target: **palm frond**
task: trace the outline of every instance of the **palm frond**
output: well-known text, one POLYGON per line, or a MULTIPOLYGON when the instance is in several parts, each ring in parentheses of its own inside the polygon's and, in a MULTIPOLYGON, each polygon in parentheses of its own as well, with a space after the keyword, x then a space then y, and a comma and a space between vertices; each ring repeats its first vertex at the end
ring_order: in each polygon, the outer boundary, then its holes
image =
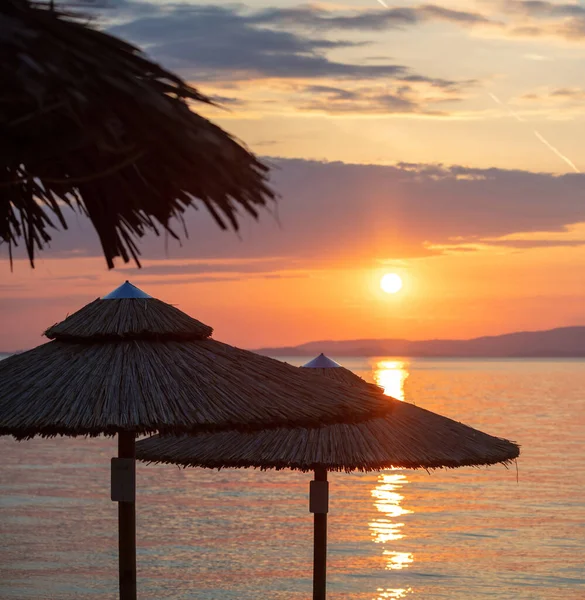
POLYGON ((4 0, 0 5, 0 240, 11 247, 23 241, 32 266, 37 251, 46 247, 56 226, 67 227, 62 206, 75 207, 89 216, 99 236, 107 264, 111 269, 115 256, 139 264, 140 250, 135 242, 146 233, 166 231, 178 238, 172 227, 172 219, 181 220, 186 209, 199 203, 207 208, 219 227, 237 229, 242 212, 257 218, 258 210, 276 197, 267 182, 268 168, 236 139, 191 109, 191 103, 213 104, 211 100, 182 79, 146 58, 142 52, 127 42, 92 27, 76 13, 58 9, 52 11, 27 0, 4 0))

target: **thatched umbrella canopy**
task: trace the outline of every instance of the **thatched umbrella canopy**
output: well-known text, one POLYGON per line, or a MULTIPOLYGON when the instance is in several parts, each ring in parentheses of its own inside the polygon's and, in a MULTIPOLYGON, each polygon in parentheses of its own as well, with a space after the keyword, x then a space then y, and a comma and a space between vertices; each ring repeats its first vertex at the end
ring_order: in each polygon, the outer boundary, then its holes
POLYGON ((137 458, 151 462, 177 464, 190 467, 229 468, 293 469, 307 472, 323 468, 328 471, 363 472, 393 468, 417 469, 452 468, 506 463, 519 455, 518 446, 510 441, 489 435, 461 423, 406 402, 389 398, 393 409, 387 416, 356 424, 335 424, 316 429, 287 429, 281 428, 252 432, 227 431, 193 436, 154 436, 137 443, 137 458))
POLYGON ((53 340, 34 349, 0 361, 0 435, 12 435, 19 439, 37 436, 118 434, 118 459, 113 459, 112 499, 120 502, 120 522, 121 592, 123 600, 135 598, 135 436, 140 433, 182 433, 234 428, 248 430, 280 425, 318 426, 325 422, 349 422, 387 413, 393 407, 382 394, 373 390, 358 390, 282 363, 211 339, 212 329, 170 305, 149 296, 127 281, 111 294, 96 300, 47 330, 45 335, 53 340))
POLYGON ((188 108, 191 101, 210 104, 210 100, 180 78, 147 59, 137 48, 92 26, 82 16, 28 0, 3 0, 0 4, 0 182, 0 242, 7 242, 12 260, 12 246, 23 240, 32 266, 35 254, 52 238, 49 232, 56 221, 66 229, 63 205, 80 208, 94 224, 109 268, 118 255, 126 262, 133 258, 139 265, 136 241, 148 231, 167 231, 177 238, 169 222, 191 206, 205 206, 220 227, 237 229, 239 209, 257 217, 259 208, 275 197, 266 183, 267 167, 226 132, 188 108))
POLYGON ((351 422, 389 411, 392 407, 385 396, 372 390, 356 390, 267 357, 222 343, 211 338, 212 329, 172 306, 145 294, 127 282, 113 293, 94 301, 47 330, 45 334, 51 341, 0 362, 0 435, 9 434, 21 439, 35 436, 116 434, 125 431, 142 434, 159 432, 169 434, 226 429, 252 429, 291 424, 317 426, 329 422, 351 422))
MULTIPOLYGON (((137 459, 149 462, 175 464, 193 467, 219 468, 228 467, 254 467, 264 469, 290 469, 315 472, 315 480, 311 482, 310 510, 315 516, 313 599, 324 600, 326 592, 326 543, 328 500, 327 471, 370 471, 388 468, 429 469, 445 467, 449 468, 507 463, 519 455, 518 444, 489 435, 453 420, 408 403, 388 398, 393 410, 386 416, 355 424, 328 425, 318 429, 275 429, 250 433, 230 431, 192 436, 170 437, 155 436, 137 443, 137 459)), ((339 380, 341 372, 359 388, 370 389, 373 385, 321 354, 304 367, 319 368, 325 378, 339 380)))
POLYGON ((314 372, 340 382, 351 385, 370 386, 377 388, 376 384, 370 384, 351 371, 332 359, 322 353, 302 366, 305 368, 311 368, 314 372))

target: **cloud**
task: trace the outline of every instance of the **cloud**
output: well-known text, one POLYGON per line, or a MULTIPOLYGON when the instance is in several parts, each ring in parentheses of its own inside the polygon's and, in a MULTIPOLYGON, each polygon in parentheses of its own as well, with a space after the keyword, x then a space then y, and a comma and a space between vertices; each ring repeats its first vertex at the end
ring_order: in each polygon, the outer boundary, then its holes
POLYGON ((568 240, 546 239, 528 239, 526 240, 488 240, 481 242, 491 246, 498 247, 505 247, 521 249, 532 248, 567 247, 578 247, 585 246, 585 239, 581 240, 568 240))
POLYGON ((325 51, 356 46, 359 42, 312 37, 295 32, 263 27, 255 13, 245 13, 240 7, 229 7, 190 5, 161 5, 156 13, 140 16, 135 20, 110 27, 112 33, 123 36, 140 45, 151 55, 166 65, 200 81, 245 80, 252 78, 307 78, 328 77, 351 78, 383 78, 408 73, 404 66, 391 64, 373 65, 363 65, 330 60, 325 51))
POLYGON ((427 19, 439 20, 461 24, 466 26, 475 25, 491 25, 498 26, 502 24, 498 21, 494 20, 475 12, 462 11, 454 10, 435 5, 427 5, 419 8, 420 13, 427 19))
POLYGON ((585 7, 577 2, 560 4, 541 0, 505 0, 501 4, 503 11, 530 17, 545 19, 564 17, 585 17, 585 7))
MULTIPOLYGON (((405 85, 401 80, 391 85, 371 87, 361 87, 350 89, 328 86, 308 86, 303 89, 308 95, 304 101, 296 103, 297 108, 304 111, 318 111, 330 114, 413 114, 437 116, 448 116, 448 112, 433 107, 438 104, 458 101, 462 99, 460 95, 456 93, 457 87, 450 88, 445 84, 443 93, 426 94, 415 86, 405 85)), ((434 86, 432 81, 426 80, 429 86, 434 86)))
POLYGON ((476 11, 456 10, 436 4, 422 4, 411 7, 396 7, 384 9, 370 9, 349 14, 339 15, 339 11, 332 11, 312 6, 305 6, 293 9, 270 9, 257 13, 253 18, 255 22, 268 24, 274 27, 306 28, 318 31, 385 31, 393 29, 403 29, 428 23, 445 22, 463 27, 467 29, 477 27, 492 29, 508 37, 557 37, 572 41, 581 40, 585 35, 585 5, 576 3, 558 3, 536 0, 504 0, 499 3, 491 4, 490 8, 497 17, 476 11), (531 18, 533 22, 526 21, 531 18))
MULTIPOLYGON (((283 196, 278 205, 279 220, 264 212, 259 222, 244 218, 240 237, 216 229, 203 211, 189 211, 186 215, 189 238, 180 246, 170 239, 166 251, 164 239, 150 236, 141 243, 146 266, 145 275, 184 274, 272 273, 339 265, 362 265, 374 259, 403 259, 441 253, 440 245, 453 246, 492 240, 519 233, 542 232, 564 232, 572 224, 585 222, 584 175, 570 174, 558 176, 524 171, 406 163, 393 166, 349 164, 299 160, 269 159, 277 167, 272 174, 274 187, 283 196), (150 261, 165 259, 193 261, 194 256, 200 262, 189 267, 157 266, 149 270, 150 261), (229 263, 237 259, 250 264, 229 263), (263 264, 251 264, 250 258, 263 264)), ((88 224, 80 217, 78 227, 73 219, 70 232, 58 233, 46 256, 101 256, 99 242, 88 224)), ((541 242, 520 242, 524 248, 541 246, 541 242)), ((16 269, 28 269, 24 263, 16 269)))
MULTIPOLYGON (((189 78, 204 82, 215 100, 232 111, 231 116, 240 117, 292 108, 298 112, 315 112, 339 115, 351 113, 357 115, 399 115, 404 114, 439 117, 452 115, 444 103, 462 101, 469 89, 479 84, 475 79, 457 80, 414 72, 405 65, 389 63, 388 59, 371 64, 363 61, 358 64, 331 58, 330 51, 374 43, 355 36, 350 40, 333 38, 336 29, 344 34, 390 27, 395 23, 414 24, 428 20, 450 19, 462 22, 481 21, 477 15, 444 9, 435 5, 382 11, 341 12, 309 6, 288 9, 277 8, 252 11, 241 5, 216 6, 212 5, 160 4, 153 8, 141 7, 135 19, 124 19, 110 27, 112 31, 140 45, 158 60, 189 78), (240 99, 224 92, 227 86, 238 89, 240 99), (262 80, 266 94, 261 94, 257 81, 262 80), (256 89, 248 84, 256 79, 256 89)), ((124 15, 131 15, 130 2, 120 2, 124 15)))
POLYGON ((81 275, 52 276, 52 280, 61 282, 65 281, 70 282, 81 283, 99 281, 100 277, 96 274, 85 274, 81 275))
POLYGON ((432 87, 441 89, 447 91, 457 91, 465 87, 475 85, 479 82, 476 80, 460 80, 460 81, 437 78, 432 78, 419 75, 407 75, 397 78, 398 80, 414 84, 427 84, 432 87))
POLYGON ((161 277, 157 278, 152 278, 145 273, 137 273, 132 276, 132 280, 139 285, 149 286, 162 285, 188 284, 219 283, 254 280, 261 279, 290 279, 305 278, 309 275, 305 273, 250 273, 245 271, 228 275, 208 275, 179 277, 169 276, 165 276, 167 273, 165 269, 161 268, 160 273, 161 277))
POLYGON ((541 37, 560 38, 569 41, 578 41, 585 37, 585 5, 577 2, 569 3, 556 3, 540 0, 505 0, 500 3, 500 9, 507 15, 511 23, 507 30, 507 34, 513 37, 520 37, 537 38, 541 37))
POLYGON ((337 77, 384 77, 383 73, 374 68, 394 65, 361 65, 362 70, 356 65, 328 60, 323 64, 324 53, 331 49, 349 47, 360 42, 329 39, 328 34, 371 33, 406 29, 434 23, 447 23, 470 30, 491 31, 508 38, 558 38, 576 43, 585 37, 585 5, 574 2, 557 3, 538 0, 505 0, 489 4, 489 14, 470 10, 457 10, 437 4, 423 4, 390 8, 374 7, 358 11, 331 9, 306 4, 295 8, 268 8, 255 11, 247 10, 241 5, 222 7, 212 5, 136 3, 119 0, 116 22, 112 22, 113 30, 147 46, 149 51, 172 67, 190 69, 199 79, 216 80, 230 60, 238 77, 308 77, 311 70, 337 77), (195 72, 191 63, 200 62, 195 72), (213 50, 210 54, 208 41, 212 42, 213 50), (235 46, 241 48, 241 55, 235 50, 235 46), (277 57, 284 62, 278 67, 277 57))
MULTIPOLYGON (((469 81, 460 82, 413 73, 406 65, 389 63, 386 58, 382 64, 360 64, 330 59, 329 51, 371 44, 376 40, 350 39, 332 39, 329 33, 339 31, 346 33, 387 30, 399 25, 414 25, 428 21, 450 21, 462 24, 489 23, 489 19, 478 14, 452 10, 433 5, 385 10, 368 10, 344 14, 311 6, 287 9, 279 8, 250 11, 241 5, 231 6, 180 4, 162 4, 150 9, 140 8, 137 18, 110 25, 110 30, 140 45, 158 60, 192 78, 208 82, 245 82, 251 79, 301 79, 402 80, 408 82, 425 82, 437 88, 451 88, 474 83, 469 81)), ((122 3, 129 11, 130 2, 122 3)))
POLYGON ((585 90, 577 88, 558 88, 551 91, 550 95, 551 97, 576 99, 581 100, 585 99, 585 90))
POLYGON ((245 105, 246 103, 245 101, 237 98, 227 96, 219 95, 211 95, 210 100, 217 104, 221 107, 229 106, 239 107, 245 105))
POLYGON ((352 101, 360 99, 360 95, 359 91, 342 89, 337 87, 320 85, 311 85, 304 88, 305 91, 311 94, 323 95, 327 97, 328 100, 333 101, 352 101))
POLYGON ((514 112, 519 115, 522 120, 528 120, 545 119, 554 121, 580 119, 582 116, 585 103, 585 87, 540 87, 509 99, 506 105, 514 107, 514 112))
POLYGON ((268 257, 261 260, 249 260, 195 261, 183 262, 179 264, 170 264, 163 262, 152 265, 147 265, 141 269, 133 268, 127 269, 131 274, 132 278, 139 277, 148 277, 161 274, 170 275, 217 274, 226 273, 232 275, 244 276, 250 274, 266 274, 278 270, 284 260, 290 269, 291 265, 291 261, 278 256, 273 258, 268 257))
POLYGON ((21 290, 26 289, 26 284, 21 282, 15 283, 8 283, 4 282, 0 284, 0 293, 8 293, 21 290))
POLYGON ((558 38, 572 42, 580 42, 585 36, 585 19, 581 19, 575 20, 571 20, 560 23, 556 22, 551 23, 544 26, 523 26, 513 27, 508 30, 508 35, 512 37, 518 37, 539 38, 543 37, 554 38, 558 38))
POLYGON ((257 13, 251 18, 254 23, 296 27, 302 26, 324 31, 338 30, 382 31, 414 25, 428 21, 442 21, 468 25, 497 25, 497 22, 476 12, 454 10, 437 5, 421 5, 417 7, 398 7, 386 9, 370 9, 339 16, 339 10, 335 12, 309 5, 297 8, 289 9, 267 9, 257 13))
POLYGON ((516 99, 516 103, 526 102, 531 103, 562 104, 582 105, 585 100, 585 89, 576 87, 565 87, 561 88, 546 88, 524 94, 516 99))
POLYGON ((288 88, 287 102, 300 112, 316 111, 334 115, 346 114, 359 115, 370 115, 413 114, 445 117, 452 114, 444 108, 447 103, 461 102, 468 94, 468 90, 478 85, 479 81, 473 80, 459 81, 415 75, 399 75, 383 83, 373 82, 368 85, 352 83, 333 85, 316 84, 308 85, 300 85, 292 82, 288 88))
POLYGON ((219 283, 240 281, 244 278, 238 275, 226 276, 210 276, 188 277, 183 278, 170 276, 150 279, 150 278, 146 279, 139 274, 133 276, 133 280, 136 284, 145 286, 166 285, 200 284, 205 283, 219 283))
POLYGON ((578 240, 538 239, 479 239, 458 241, 457 243, 439 244, 427 244, 429 250, 435 251, 448 254, 464 252, 475 252, 491 248, 504 248, 522 250, 543 248, 580 247, 585 247, 585 239, 578 240))

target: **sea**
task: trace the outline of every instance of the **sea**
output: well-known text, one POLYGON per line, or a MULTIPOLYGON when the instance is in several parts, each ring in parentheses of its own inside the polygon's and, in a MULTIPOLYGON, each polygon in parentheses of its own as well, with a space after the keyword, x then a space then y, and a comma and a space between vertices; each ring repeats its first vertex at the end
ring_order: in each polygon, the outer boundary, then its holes
MULTIPOLYGON (((388 394, 521 444, 521 455, 515 465, 428 471, 393 470, 369 473, 332 473, 329 520, 328 599, 406 600, 585 600, 585 360, 445 360, 385 357, 340 359, 343 364, 366 379, 380 383, 388 394)), ((310 475, 288 471, 178 469, 172 466, 139 465, 137 475, 138 597, 142 600, 184 599, 211 600, 303 600, 311 598, 312 556, 312 519, 307 507, 310 475)), ((0 437, 0 599, 107 600, 117 598, 117 507, 109 498, 110 460, 117 450, 113 439, 38 439, 22 442, 0 437)), ((307 358, 287 357, 288 362, 301 365, 307 358)))

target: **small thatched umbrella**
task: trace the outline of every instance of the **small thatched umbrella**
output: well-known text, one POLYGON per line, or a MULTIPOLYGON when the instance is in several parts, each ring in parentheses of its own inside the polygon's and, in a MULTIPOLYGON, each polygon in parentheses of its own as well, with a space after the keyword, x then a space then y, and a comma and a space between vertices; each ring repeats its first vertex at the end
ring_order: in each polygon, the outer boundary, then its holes
POLYGON ((303 368, 309 368, 313 369, 315 373, 326 376, 331 379, 347 384, 352 385, 370 386, 374 388, 379 388, 374 384, 370 384, 354 373, 322 353, 304 365, 303 368))
MULTIPOLYGON (((139 460, 205 468, 249 467, 314 471, 315 477, 310 483, 310 512, 314 513, 314 557, 313 600, 324 600, 326 596, 326 562, 328 495, 327 471, 370 471, 388 468, 427 469, 506 463, 519 456, 519 447, 515 443, 489 435, 455 421, 406 402, 388 398, 393 410, 387 416, 356 424, 338 424, 311 430, 303 429, 275 429, 252 433, 226 432, 177 437, 152 437, 138 443, 136 455, 139 460)), ((359 388, 372 388, 371 384, 322 354, 303 366, 319 369, 327 378, 337 380, 344 378, 353 382, 359 388)))
POLYGON ((176 237, 168 222, 174 217, 181 219, 187 206, 204 206, 222 229, 238 227, 238 209, 257 217, 259 208, 275 197, 266 184, 267 167, 222 129, 190 110, 188 102, 211 103, 209 99, 177 76, 146 58, 138 49, 124 41, 94 28, 83 16, 29 0, 1 0, 0 5, 0 205, 0 242, 7 242, 12 260, 12 247, 22 239, 33 267, 35 251, 50 241, 51 213, 66 228, 62 205, 80 208, 96 227, 109 268, 113 267, 113 258, 119 256, 126 262, 132 257, 139 265, 136 241, 148 231, 166 230, 176 237))
POLYGON ((272 426, 316 426, 329 422, 349 422, 387 413, 393 407, 380 392, 359 389, 329 381, 276 360, 230 346, 211 339, 212 329, 170 305, 153 298, 127 282, 110 294, 96 300, 47 330, 46 336, 53 340, 34 349, 0 361, 0 435, 12 435, 19 439, 41 436, 118 435, 118 459, 112 459, 112 499, 119 502, 120 588, 122 600, 136 598, 135 481, 135 438, 137 434, 161 432, 179 434, 232 428, 249 430, 272 426))

